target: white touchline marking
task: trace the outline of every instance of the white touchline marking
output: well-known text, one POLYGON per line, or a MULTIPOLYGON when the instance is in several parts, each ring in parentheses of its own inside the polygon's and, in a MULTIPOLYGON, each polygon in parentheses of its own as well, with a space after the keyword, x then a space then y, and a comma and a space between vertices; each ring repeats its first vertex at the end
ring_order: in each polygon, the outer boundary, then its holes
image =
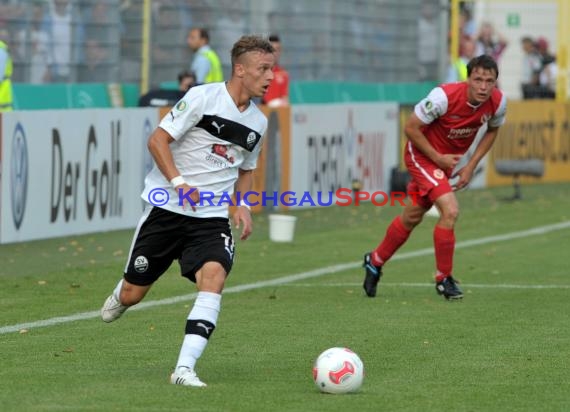
MULTIPOLYGON (((363 262, 359 261, 330 266, 274 279, 230 287, 224 289, 224 294, 235 293, 291 283, 300 280, 304 280, 360 267, 363 262)), ((531 229, 458 242, 455 249, 467 248, 475 246, 544 234, 559 230, 570 228, 570 220, 560 223, 536 227, 531 229)), ((50 326, 82 320, 92 319, 100 316, 100 310, 84 312, 71 315, 0 327, 0 335, 19 331, 25 329, 37 328, 50 326)), ((191 300, 197 297, 196 293, 151 301, 142 302, 130 308, 129 311, 141 310, 152 307, 174 304, 191 300)), ((433 248, 425 248, 419 250, 397 254, 390 260, 401 260, 433 254, 433 248)), ((424 287, 428 284, 418 284, 424 287)), ((491 287, 501 287, 492 284, 491 287)), ((469 287, 479 287, 473 285, 469 287)))
MULTIPOLYGON (((518 284, 470 284, 461 282, 460 285, 462 289, 470 288, 511 289, 570 289, 570 285, 540 285, 518 284)), ((356 287, 360 288, 363 283, 347 283, 329 283, 325 284, 309 283, 293 283, 285 286, 292 287, 356 287)), ((382 281, 382 287, 433 287, 435 283, 402 283, 386 282, 382 281)))

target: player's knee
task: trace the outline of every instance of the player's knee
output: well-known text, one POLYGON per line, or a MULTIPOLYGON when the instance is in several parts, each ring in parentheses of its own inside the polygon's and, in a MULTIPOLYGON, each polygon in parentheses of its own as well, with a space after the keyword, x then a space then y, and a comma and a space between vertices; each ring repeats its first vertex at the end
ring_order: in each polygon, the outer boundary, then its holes
POLYGON ((411 230, 421 223, 421 222, 423 218, 423 214, 419 212, 411 212, 409 213, 404 213, 402 216, 402 223, 406 229, 411 230))
POLYGON ((443 208, 441 212, 441 219, 451 223, 455 223, 457 220, 459 216, 459 208, 457 205, 454 205, 443 208))
POLYGON ((407 217, 407 219, 403 220, 403 223, 406 228, 411 229, 420 224, 423 219, 422 215, 417 214, 419 215, 412 215, 407 217))
POLYGON ((120 293, 120 300, 121 304, 126 306, 130 306, 134 305, 138 303, 145 297, 146 291, 141 290, 138 288, 131 288, 123 286, 123 288, 120 293))
POLYGON ((198 287, 199 291, 205 291, 217 293, 221 292, 224 286, 225 280, 227 275, 225 270, 223 266, 218 262, 207 262, 198 272, 196 275, 198 287))

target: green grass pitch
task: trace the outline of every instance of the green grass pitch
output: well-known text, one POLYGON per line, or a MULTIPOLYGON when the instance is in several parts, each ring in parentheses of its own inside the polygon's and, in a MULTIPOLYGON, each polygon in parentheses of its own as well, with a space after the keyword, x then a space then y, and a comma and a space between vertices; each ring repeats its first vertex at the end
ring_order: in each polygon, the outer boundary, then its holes
POLYGON ((293 244, 269 242, 267 214, 254 215, 254 235, 249 241, 237 243, 237 260, 228 281, 217 329, 197 367, 200 378, 209 384, 204 390, 170 385, 168 379, 177 358, 195 286, 179 276, 176 263, 156 284, 144 301, 158 305, 129 311, 118 321, 106 325, 95 315, 121 275, 131 240, 132 230, 0 246, 0 383, 0 408, 4 411, 497 411, 570 411, 570 268, 570 184, 524 185, 522 201, 508 202, 501 200, 513 193, 510 187, 457 193, 462 211, 456 231, 455 275, 460 281, 466 297, 460 302, 448 302, 436 295, 433 285, 432 218, 426 217, 394 260, 386 264, 377 299, 365 298, 361 286, 363 271, 359 266, 363 253, 375 247, 399 208, 369 205, 300 210, 293 244), (322 350, 335 346, 346 346, 357 352, 364 362, 366 376, 360 393, 351 395, 320 394, 312 382, 312 362, 322 350), (21 327, 17 325, 86 313, 84 320, 66 321, 49 326, 21 327), (524 230, 560 224, 540 233, 524 230), (303 273, 296 279, 284 277, 303 273))

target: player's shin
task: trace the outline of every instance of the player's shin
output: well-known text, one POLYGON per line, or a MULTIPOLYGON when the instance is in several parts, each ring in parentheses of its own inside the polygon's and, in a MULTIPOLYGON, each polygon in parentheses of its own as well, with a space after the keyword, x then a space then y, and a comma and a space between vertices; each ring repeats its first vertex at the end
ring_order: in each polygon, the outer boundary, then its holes
POLYGON ((221 295, 209 292, 199 292, 193 307, 186 322, 185 335, 176 367, 186 367, 194 370, 196 362, 200 357, 205 349, 209 339, 215 328, 221 305, 221 295))
POLYGON ((438 225, 436 225, 433 233, 435 256, 437 270, 436 281, 440 281, 444 278, 452 274, 453 259, 455 244, 455 238, 453 229, 444 228, 438 225))

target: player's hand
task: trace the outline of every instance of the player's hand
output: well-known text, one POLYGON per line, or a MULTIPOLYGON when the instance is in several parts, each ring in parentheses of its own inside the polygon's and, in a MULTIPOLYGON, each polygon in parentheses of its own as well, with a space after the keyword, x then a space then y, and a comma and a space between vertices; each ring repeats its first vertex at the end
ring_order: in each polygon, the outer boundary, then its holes
POLYGON ((436 164, 443 170, 446 171, 454 169, 455 167, 459 162, 462 156, 461 155, 449 154, 443 154, 436 160, 436 164))
POLYGON ((240 224, 243 224, 242 231, 240 236, 240 240, 245 240, 251 235, 252 231, 252 224, 251 211, 247 208, 243 206, 239 206, 234 213, 233 218, 234 224, 237 230, 240 228, 240 224))
POLYGON ((458 181, 452 186, 453 190, 455 191, 460 190, 466 187, 470 182, 473 176, 474 170, 474 169, 468 166, 465 166, 456 172, 452 177, 459 177, 458 181))
POLYGON ((200 202, 200 193, 198 188, 190 186, 186 184, 175 186, 175 190, 178 201, 178 204, 182 199, 182 204, 181 206, 183 210, 188 210, 190 207, 195 213, 196 209, 196 205, 200 202), (187 199, 189 198, 193 201, 191 202, 187 199))

